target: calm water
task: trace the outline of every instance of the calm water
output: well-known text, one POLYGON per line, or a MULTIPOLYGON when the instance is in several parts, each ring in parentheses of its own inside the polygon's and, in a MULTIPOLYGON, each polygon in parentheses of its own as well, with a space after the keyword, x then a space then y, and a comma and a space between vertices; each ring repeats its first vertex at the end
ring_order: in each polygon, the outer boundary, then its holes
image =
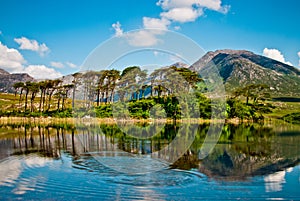
MULTIPOLYGON (((207 157, 201 160, 201 150, 209 125, 151 125, 155 128, 159 128, 160 132, 151 138, 147 137, 139 138, 125 134, 115 125, 101 125, 100 127, 86 126, 76 128, 68 125, 56 125, 45 127, 34 125, 19 125, 13 124, 0 126, 0 200, 134 200, 222 200, 243 199, 300 200, 300 129, 296 126, 285 124, 264 124, 242 124, 238 125, 226 124, 218 143, 207 157), (184 136, 184 132, 179 134, 181 126, 185 126, 186 132, 197 130, 191 145, 189 136, 184 137, 184 146, 178 144, 172 151, 173 156, 182 151, 182 147, 189 145, 183 156, 171 164, 167 161, 154 159, 150 154, 164 149, 180 135, 184 136)), ((130 126, 127 132, 133 132, 130 126)), ((138 125, 144 127, 150 125, 138 125)))

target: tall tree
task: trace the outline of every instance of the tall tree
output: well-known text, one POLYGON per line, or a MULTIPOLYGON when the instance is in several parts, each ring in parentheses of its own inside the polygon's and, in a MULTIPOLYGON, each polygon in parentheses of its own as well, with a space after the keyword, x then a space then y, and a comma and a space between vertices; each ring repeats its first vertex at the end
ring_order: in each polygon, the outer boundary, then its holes
POLYGON ((98 73, 99 74, 99 78, 97 83, 97 87, 96 91, 97 89, 96 96, 97 106, 99 106, 99 103, 103 101, 104 95, 105 86, 104 88, 106 78, 107 76, 107 70, 103 70, 98 73), (100 97, 101 94, 101 99, 100 97))
POLYGON ((114 100, 114 95, 117 82, 120 78, 120 71, 113 69, 111 70, 110 70, 108 75, 109 83, 109 90, 111 91, 110 102, 113 102, 114 100))
POLYGON ((53 93, 54 93, 62 82, 62 80, 57 79, 55 80, 51 80, 49 81, 47 86, 48 90, 48 106, 47 111, 49 111, 51 106, 51 102, 53 93))
POLYGON ((63 85, 62 88, 63 88, 62 99, 62 110, 65 110, 65 101, 68 97, 69 91, 74 88, 74 85, 72 84, 66 84, 68 85, 63 85))
POLYGON ((97 87, 98 74, 100 73, 93 71, 89 71, 84 74, 83 73, 82 80, 84 85, 83 98, 83 105, 84 107, 89 109, 92 105, 93 106, 96 94, 95 92, 97 87))
POLYGON ((142 98, 145 98, 145 92, 148 87, 148 85, 144 84, 143 86, 142 84, 141 91, 142 98))
POLYGON ((32 82, 28 81, 24 84, 23 89, 24 91, 25 89, 25 101, 24 112, 28 111, 27 110, 28 99, 28 95, 30 91, 30 87, 31 83, 32 82))
POLYGON ((32 82, 30 83, 28 83, 28 88, 31 93, 30 104, 31 102, 30 106, 31 108, 31 112, 34 112, 34 102, 36 95, 39 91, 39 87, 38 83, 32 82))
POLYGON ((39 112, 42 112, 42 106, 44 103, 45 99, 44 95, 45 97, 46 85, 47 85, 46 81, 42 81, 38 83, 38 84, 40 91, 40 97, 39 108, 39 112))
POLYGON ((246 105, 249 105, 249 100, 252 99, 253 99, 253 103, 257 103, 259 100, 263 100, 270 97, 270 95, 266 90, 270 88, 267 85, 263 84, 251 84, 244 87, 237 89, 234 93, 234 98, 241 96, 245 97, 246 99, 246 105))
POLYGON ((136 66, 131 66, 133 67, 128 67, 124 69, 121 75, 121 80, 118 84, 118 88, 124 90, 122 91, 126 91, 130 98, 131 99, 137 98, 137 96, 136 95, 140 88, 140 85, 143 85, 145 82, 147 76, 147 72, 145 70, 141 70, 141 68, 136 66))
POLYGON ((77 87, 80 83, 80 78, 82 77, 82 73, 77 72, 77 73, 72 74, 73 78, 72 83, 74 85, 73 89, 72 98, 72 108, 76 107, 75 106, 75 96, 77 87))
POLYGON ((19 100, 19 107, 21 107, 21 103, 22 95, 24 87, 24 83, 22 82, 18 82, 13 85, 13 86, 15 89, 15 98, 19 89, 20 90, 20 94, 19 97, 20 95, 19 100))

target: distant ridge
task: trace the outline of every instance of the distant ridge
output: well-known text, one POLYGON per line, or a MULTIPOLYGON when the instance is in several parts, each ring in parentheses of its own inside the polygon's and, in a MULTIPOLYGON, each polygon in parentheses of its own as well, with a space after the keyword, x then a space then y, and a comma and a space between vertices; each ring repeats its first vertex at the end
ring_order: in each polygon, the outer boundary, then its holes
POLYGON ((8 72, 2 69, 0 69, 0 92, 11 93, 15 92, 13 87, 14 83, 19 82, 36 81, 35 79, 26 73, 17 73, 11 74, 8 72))
MULTIPOLYGON (((201 72, 209 68, 213 65, 219 70, 219 73, 223 80, 226 90, 228 93, 232 92, 238 88, 251 84, 264 84, 269 87, 269 91, 274 98, 279 97, 300 97, 300 70, 292 66, 280 62, 254 53, 246 50, 234 50, 226 49, 224 50, 210 51, 192 65, 190 67, 186 64, 179 62, 173 64, 167 67, 174 66, 181 68, 188 68, 201 74, 201 72)), ((10 74, 10 73, 0 68, 0 92, 14 92, 13 84, 17 82, 36 81, 34 78, 25 73, 10 74)), ((67 75, 60 78, 63 82, 63 84, 72 84, 73 79, 73 75, 67 75)))
POLYGON ((177 62, 169 66, 173 67, 172 66, 174 67, 181 68, 189 68, 189 65, 181 62, 177 62))
POLYGON ((9 75, 10 73, 2 69, 0 69, 0 75, 9 75))
POLYGON ((223 78, 225 86, 228 92, 234 91, 236 88, 245 86, 251 84, 266 84, 270 88, 269 90, 273 97, 286 96, 295 96, 300 97, 300 71, 296 68, 280 62, 254 53, 246 50, 218 50, 213 52, 209 52, 206 54, 190 67, 191 70, 200 72, 214 65, 218 68, 221 77, 223 78))

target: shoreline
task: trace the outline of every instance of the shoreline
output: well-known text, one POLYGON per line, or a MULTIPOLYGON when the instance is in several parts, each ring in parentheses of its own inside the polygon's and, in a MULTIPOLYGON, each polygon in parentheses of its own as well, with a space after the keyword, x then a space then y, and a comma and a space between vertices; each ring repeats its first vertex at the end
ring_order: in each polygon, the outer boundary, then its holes
MULTIPOLYGON (((141 124, 146 123, 144 124, 151 123, 160 123, 173 124, 175 121, 172 119, 127 119, 117 120, 113 118, 81 118, 79 119, 71 117, 72 118, 38 117, 0 117, 0 124, 6 124, 21 123, 26 124, 28 123, 44 125, 55 124, 68 124, 72 125, 89 123, 90 124, 109 124, 126 123, 141 124)), ((242 120, 237 118, 231 119, 207 119, 195 118, 193 119, 184 119, 176 120, 176 123, 190 123, 197 124, 211 123, 228 124, 253 123, 257 123, 252 120, 242 120)), ((278 119, 272 118, 267 118, 258 122, 263 122, 278 121, 278 119)))

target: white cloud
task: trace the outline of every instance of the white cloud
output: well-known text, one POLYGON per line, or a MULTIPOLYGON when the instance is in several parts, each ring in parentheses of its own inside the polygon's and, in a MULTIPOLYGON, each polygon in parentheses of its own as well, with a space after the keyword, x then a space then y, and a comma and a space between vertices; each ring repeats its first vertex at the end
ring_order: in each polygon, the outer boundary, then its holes
POLYGON ((52 61, 51 63, 50 61, 50 65, 55 68, 64 68, 65 66, 66 65, 71 68, 77 68, 77 65, 73 64, 75 63, 69 62, 64 62, 66 63, 52 61))
POLYGON ((77 65, 74 64, 70 62, 66 62, 67 65, 72 68, 77 68, 77 65))
POLYGON ((126 37, 129 44, 133 46, 140 47, 149 47, 157 44, 161 41, 156 37, 158 34, 163 34, 160 32, 161 33, 154 32, 150 30, 138 30, 140 31, 132 32, 127 33, 125 37, 126 37))
POLYGON ((197 9, 197 10, 191 7, 192 8, 186 7, 182 8, 174 8, 166 12, 161 13, 161 17, 163 17, 174 21, 183 23, 188 22, 195 21, 198 17, 202 15, 203 13, 202 9, 197 9))
POLYGON ((176 30, 180 30, 182 28, 179 26, 175 26, 174 29, 176 30))
POLYGON ((183 60, 179 57, 176 55, 170 55, 169 58, 170 62, 174 63, 183 62, 183 60))
POLYGON ((45 43, 40 44, 35 40, 31 40, 25 37, 20 37, 22 38, 15 38, 14 41, 20 45, 19 49, 24 50, 29 50, 37 52, 41 55, 39 56, 44 56, 46 53, 50 51, 48 47, 47 47, 45 43))
POLYGON ((183 0, 185 1, 181 0, 159 0, 156 4, 157 6, 161 6, 163 8, 161 9, 167 10, 175 8, 190 7, 192 7, 194 5, 199 5, 199 1, 201 0, 183 0))
POLYGON ((263 55, 269 58, 279 61, 288 65, 293 66, 291 62, 285 61, 285 59, 283 55, 279 50, 275 49, 271 49, 265 48, 263 51, 263 55))
POLYGON ((36 79, 55 79, 63 76, 62 75, 62 74, 54 69, 52 68, 47 67, 44 65, 30 65, 25 68, 24 67, 23 73, 28 73, 28 74, 36 79))
POLYGON ((0 42, 0 68, 1 68, 10 72, 14 72, 21 71, 23 68, 23 64, 27 63, 26 62, 25 60, 18 50, 12 48, 8 48, 8 47, 4 45, 0 42))
POLYGON ((156 29, 167 30, 169 25, 170 25, 171 22, 168 20, 164 18, 160 19, 159 18, 155 18, 143 17, 143 25, 145 29, 156 29))
POLYGON ((228 12, 230 7, 228 5, 222 6, 222 1, 220 0, 198 0, 200 8, 201 7, 206 8, 212 10, 218 11, 223 13, 227 13, 228 12))
POLYGON ((53 67, 58 68, 64 68, 64 64, 60 62, 56 62, 52 61, 51 63, 50 61, 50 65, 53 67))
POLYGON ((2 35, 3 34, 1 30, 0 31, 0 35, 2 35))
MULTIPOLYGON (((0 68, 6 70, 11 73, 27 73, 33 77, 37 79, 52 79, 57 78, 62 76, 62 74, 54 69, 52 68, 47 67, 44 65, 31 65, 25 66, 26 62, 22 55, 18 50, 11 48, 9 48, 0 42, 0 68)), ((54 62, 54 64, 58 64, 60 62, 54 62)))
MULTIPOLYGON (((227 13, 230 7, 228 6, 222 6, 222 0, 160 0, 155 4, 161 7, 163 11, 160 14, 160 18, 143 17, 143 28, 148 29, 158 29, 156 30, 143 30, 124 34, 119 21, 111 25, 115 31, 115 36, 119 37, 124 36, 128 41, 130 45, 135 46, 151 46, 155 45, 160 42, 161 42, 158 38, 159 35, 163 35, 168 29, 172 23, 177 22, 183 23, 195 21, 199 17, 203 15, 204 9, 208 9, 213 10, 224 13, 227 13)), ((180 27, 179 26, 175 26, 174 29, 179 31, 180 27)))
POLYGON ((118 37, 119 37, 123 35, 123 30, 122 30, 120 22, 119 21, 113 24, 112 25, 112 26, 115 31, 115 36, 118 37))
POLYGON ((148 29, 150 30, 143 30, 126 33, 124 34, 120 24, 119 21, 111 26, 115 29, 115 36, 120 37, 124 37, 131 46, 140 47, 149 47, 157 44, 161 41, 156 36, 164 34, 164 31, 168 29, 168 25, 172 22, 164 18, 160 19, 158 18, 154 18, 144 17, 143 20, 143 28, 148 29), (157 29, 155 30, 152 29, 157 29))
POLYGON ((170 10, 176 8, 204 8, 208 9, 213 10, 224 13, 227 13, 230 7, 226 5, 224 6, 222 6, 222 1, 220 0, 159 0, 157 3, 157 5, 162 7, 162 9, 166 10, 170 10))

